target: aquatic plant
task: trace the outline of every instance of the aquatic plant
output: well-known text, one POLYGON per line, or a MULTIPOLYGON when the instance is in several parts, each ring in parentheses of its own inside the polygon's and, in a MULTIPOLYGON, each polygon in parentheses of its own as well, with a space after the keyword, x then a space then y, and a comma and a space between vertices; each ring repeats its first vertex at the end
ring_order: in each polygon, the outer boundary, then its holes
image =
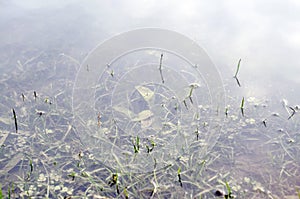
POLYGON ((241 87, 240 81, 239 80, 237 76, 240 68, 241 59, 239 59, 237 66, 237 67, 234 77, 236 80, 239 87, 241 87))

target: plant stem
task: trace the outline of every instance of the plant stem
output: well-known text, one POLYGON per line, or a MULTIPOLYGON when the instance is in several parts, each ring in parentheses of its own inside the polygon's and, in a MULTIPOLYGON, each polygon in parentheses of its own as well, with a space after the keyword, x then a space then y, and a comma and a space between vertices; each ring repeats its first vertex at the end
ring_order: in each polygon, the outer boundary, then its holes
POLYGON ((243 118, 244 116, 244 98, 243 96, 240 108, 242 113, 243 118))
POLYGON ((163 54, 162 52, 160 59, 159 69, 162 82, 163 84, 164 82, 164 80, 162 72, 162 64, 163 54))

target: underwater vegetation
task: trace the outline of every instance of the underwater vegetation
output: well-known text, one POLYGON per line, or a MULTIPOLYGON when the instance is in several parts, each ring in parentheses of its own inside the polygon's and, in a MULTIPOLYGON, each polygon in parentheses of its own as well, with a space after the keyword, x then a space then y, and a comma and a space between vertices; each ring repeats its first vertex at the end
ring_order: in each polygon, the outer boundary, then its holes
MULTIPOLYGON (((118 101, 111 104, 113 115, 107 110, 96 110, 90 113, 92 119, 83 125, 95 131, 94 137, 95 143, 105 135, 115 144, 124 147, 119 151, 110 150, 114 160, 98 159, 108 151, 96 151, 92 142, 90 146, 83 145, 73 118, 72 96, 75 72, 79 70, 79 64, 68 56, 54 53, 36 55, 36 52, 28 53, 19 62, 15 72, 0 75, 1 88, 0 149, 0 198, 286 198, 293 199, 300 198, 299 188, 300 170, 299 165, 300 145, 298 105, 291 105, 282 99, 283 104, 272 98, 261 98, 241 96, 228 96, 226 107, 210 107, 206 103, 200 104, 199 94, 208 93, 201 82, 188 82, 183 86, 181 98, 177 99, 173 92, 165 87, 175 74, 163 64, 168 62, 168 52, 154 54, 158 61, 153 65, 153 74, 157 75, 157 84, 162 86, 144 84, 133 87, 130 94, 114 95, 115 99, 125 96, 126 106, 118 101), (221 133, 206 140, 204 135, 214 132, 211 120, 217 114, 223 114, 221 133), (121 119, 126 121, 126 129, 133 132, 131 136, 119 127, 121 119), (205 146, 217 142, 207 153, 199 153, 205 146), (190 119, 190 123, 178 122, 179 118, 190 119), (137 164, 151 159, 151 165, 143 165, 137 164), (197 107, 200 111, 189 115, 197 107), (130 172, 128 165, 132 166, 135 172, 130 172), (164 102, 156 107, 156 101, 164 102), (118 153, 128 158, 121 159, 118 153), (114 168, 110 163, 110 161, 116 164, 114 168), (170 157, 176 157, 173 161, 170 157)), ((95 104, 104 103, 107 96, 102 96, 101 89, 109 89, 111 85, 121 77, 118 69, 111 65, 107 70, 107 81, 104 88, 100 86, 95 93, 95 98, 99 99, 95 104)), ((233 79, 227 81, 226 85, 240 88, 241 84, 237 76, 242 67, 240 58, 233 79)), ((87 73, 93 73, 91 65, 85 67, 87 73)), ((209 96, 203 96, 203 100, 209 96)))

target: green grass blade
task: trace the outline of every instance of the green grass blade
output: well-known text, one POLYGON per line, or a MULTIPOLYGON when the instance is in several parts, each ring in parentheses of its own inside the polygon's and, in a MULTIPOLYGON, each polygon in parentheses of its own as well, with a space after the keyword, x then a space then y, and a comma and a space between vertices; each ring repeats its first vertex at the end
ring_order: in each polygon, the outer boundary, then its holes
POLYGON ((231 193, 231 189, 227 181, 225 183, 227 191, 228 191, 228 194, 231 193))
POLYGON ((3 198, 2 187, 0 183, 0 199, 3 199, 4 197, 3 198))
POLYGON ((243 96, 242 101, 240 107, 243 118, 244 116, 244 98, 243 96))
POLYGON ((244 107, 244 96, 242 99, 240 108, 243 109, 244 107))
POLYGON ((237 77, 237 75, 239 71, 240 67, 241 60, 240 58, 237 66, 237 69, 235 74, 234 77, 237 77))

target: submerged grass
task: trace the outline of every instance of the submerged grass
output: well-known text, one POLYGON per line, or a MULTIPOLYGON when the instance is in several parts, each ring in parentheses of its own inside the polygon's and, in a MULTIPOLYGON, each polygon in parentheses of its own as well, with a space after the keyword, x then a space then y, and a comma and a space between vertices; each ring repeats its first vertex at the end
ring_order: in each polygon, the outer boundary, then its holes
POLYGON ((140 149, 140 140, 139 136, 137 136, 135 141, 133 141, 134 153, 138 153, 140 149))
MULTIPOLYGON (((216 190, 227 188, 227 198, 232 198, 233 192, 239 198, 283 198, 288 195, 300 196, 299 190, 295 193, 295 187, 300 176, 299 159, 300 150, 297 144, 300 140, 297 134, 299 117, 296 113, 289 120, 278 117, 269 117, 270 111, 261 104, 255 105, 247 101, 247 114, 244 118, 244 111, 245 97, 240 104, 240 110, 225 108, 225 114, 227 118, 219 141, 215 148, 204 156, 199 157, 198 151, 206 147, 202 140, 203 133, 210 124, 202 121, 200 113, 197 125, 191 127, 190 133, 194 136, 192 140, 185 139, 185 134, 181 134, 186 145, 175 147, 167 153, 172 153, 176 150, 183 151, 175 162, 164 162, 166 167, 156 168, 149 172, 134 173, 126 172, 126 168, 116 169, 105 166, 104 162, 97 160, 89 147, 81 144, 72 123, 72 107, 70 103, 71 93, 70 86, 74 70, 73 64, 65 60, 56 60, 62 68, 69 68, 69 78, 65 78, 60 71, 52 71, 50 67, 41 68, 48 74, 52 74, 58 81, 53 82, 44 77, 43 82, 37 82, 32 87, 40 86, 38 98, 35 91, 34 98, 20 99, 20 92, 26 96, 32 96, 32 90, 25 87, 17 91, 13 90, 2 90, 2 95, 11 97, 1 101, 1 107, 14 107, 13 112, 18 113, 18 134, 10 132, 16 124, 17 115, 13 113, 15 121, 12 122, 10 109, 1 108, 4 119, 0 118, 1 135, 0 142, 4 144, 0 149, 0 179, 2 187, 0 191, 0 198, 126 198, 201 198, 209 199, 215 197, 216 190), (261 125, 261 117, 268 118, 268 125, 261 125), (284 131, 276 131, 279 126, 284 131), (44 101, 51 98, 51 103, 44 101), (196 129, 196 139, 193 133, 196 129), (241 118, 239 110, 243 113, 241 118), (292 138, 294 142, 287 141, 292 138), (15 104, 11 105, 12 100, 15 104)), ((156 137, 146 141, 138 135, 126 144, 135 155, 142 155, 149 157, 162 147, 156 137)), ((19 85, 31 81, 32 75, 37 69, 32 66, 27 66, 29 71, 19 71, 24 79, 12 83, 19 85)), ((93 122, 100 130, 108 116, 97 114, 93 122)), ((11 80, 17 80, 18 73, 2 83, 11 84, 11 80)), ((184 100, 179 109, 191 109, 184 100)), ((230 105, 239 103, 241 99, 232 99, 230 105)), ((191 88, 189 98, 193 93, 193 88, 191 88)), ((237 77, 240 61, 235 76, 237 77)), ((180 126, 175 130, 181 131, 180 126)), ((162 61, 161 55, 160 66, 162 61)))

